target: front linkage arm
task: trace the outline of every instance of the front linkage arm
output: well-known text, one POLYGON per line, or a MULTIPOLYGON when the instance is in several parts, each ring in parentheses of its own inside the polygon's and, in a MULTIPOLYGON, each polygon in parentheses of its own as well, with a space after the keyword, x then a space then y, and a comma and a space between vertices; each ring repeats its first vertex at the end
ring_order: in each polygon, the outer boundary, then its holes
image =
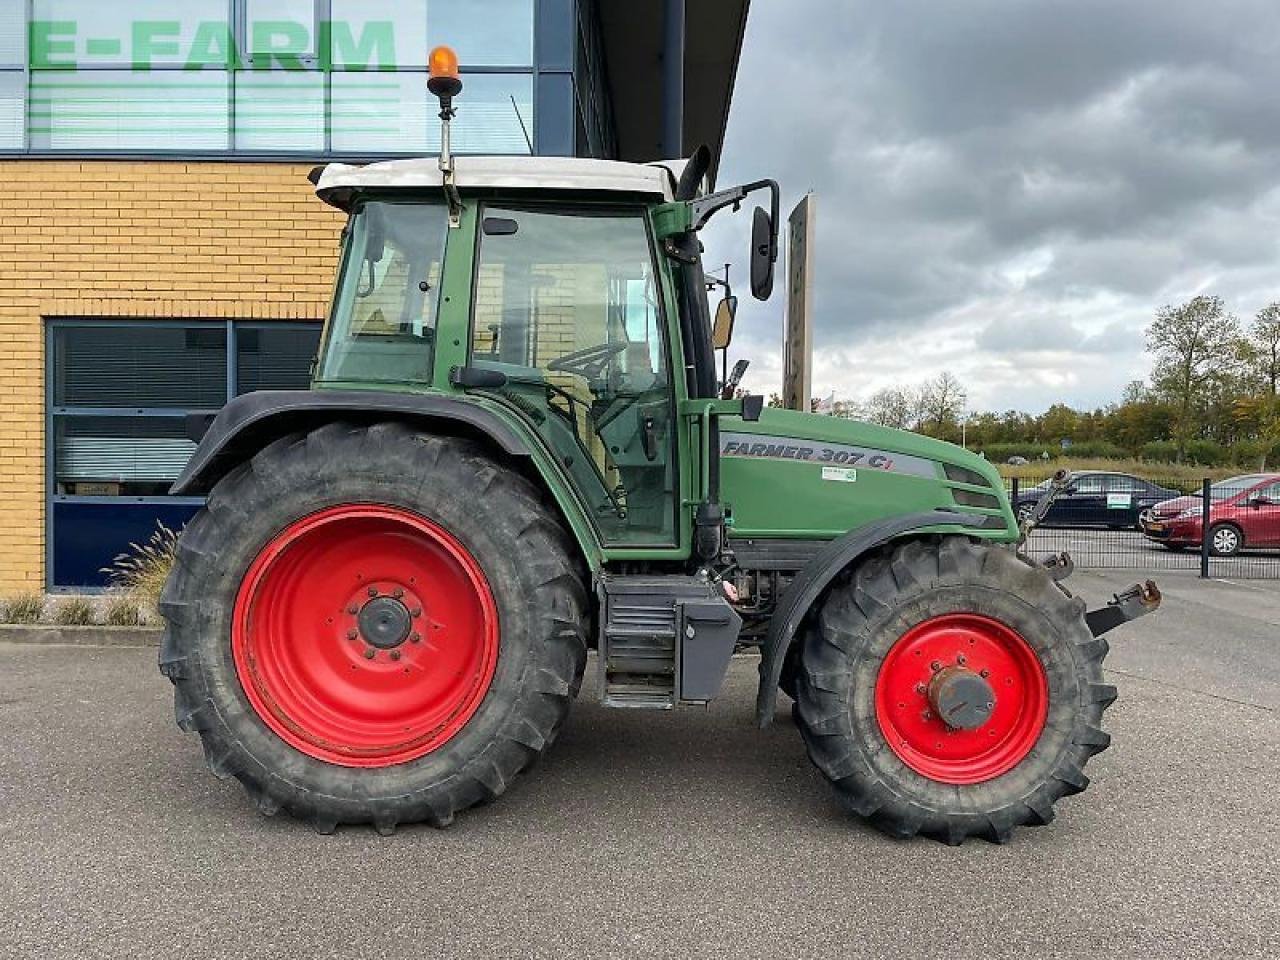
POLYGON ((1136 584, 1113 596, 1112 600, 1104 607, 1086 613, 1086 621, 1093 636, 1098 637, 1120 625, 1150 613, 1158 608, 1163 598, 1154 580, 1148 580, 1143 583, 1136 584))
POLYGON ((1055 501, 1070 485, 1072 478, 1070 471, 1064 468, 1055 472, 1050 481, 1049 486, 1037 501, 1030 514, 1019 523, 1019 530, 1020 536, 1017 544, 1020 548, 1032 530, 1041 523, 1055 501))

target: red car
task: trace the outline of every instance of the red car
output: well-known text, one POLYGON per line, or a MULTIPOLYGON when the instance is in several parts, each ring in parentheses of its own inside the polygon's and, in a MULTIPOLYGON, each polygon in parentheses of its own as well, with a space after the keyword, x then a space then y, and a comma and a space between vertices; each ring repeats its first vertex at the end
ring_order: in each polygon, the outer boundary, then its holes
MULTIPOLYGON (((1214 484, 1210 487, 1209 540, 1211 552, 1217 556, 1233 556, 1245 548, 1280 547, 1280 473, 1237 476, 1214 484)), ((1162 544, 1173 551, 1201 546, 1203 499, 1198 495, 1180 497, 1157 504, 1141 515, 1140 524, 1143 533, 1151 540, 1162 544)))

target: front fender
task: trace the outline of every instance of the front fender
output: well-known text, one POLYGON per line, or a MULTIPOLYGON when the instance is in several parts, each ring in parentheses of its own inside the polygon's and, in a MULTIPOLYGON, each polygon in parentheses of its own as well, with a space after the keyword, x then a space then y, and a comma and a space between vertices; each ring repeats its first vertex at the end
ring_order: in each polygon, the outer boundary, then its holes
POLYGON ((944 510, 934 510, 887 518, 864 526, 830 542, 802 568, 783 594, 773 615, 762 651, 756 710, 757 725, 763 728, 771 722, 775 711, 778 686, 786 654, 800 624, 815 602, 839 573, 870 550, 908 534, 927 532, 966 534, 989 528, 992 523, 1003 530, 1006 526, 1002 518, 970 515, 944 510))
POLYGON ((223 475, 277 438, 291 432, 308 430, 336 417, 349 417, 359 420, 379 419, 392 416, 412 421, 444 423, 465 434, 487 438, 508 455, 529 456, 531 452, 524 439, 500 417, 484 407, 451 397, 392 392, 324 390, 320 391, 259 391, 236 397, 220 410, 198 440, 197 450, 170 490, 173 495, 206 495, 223 475))

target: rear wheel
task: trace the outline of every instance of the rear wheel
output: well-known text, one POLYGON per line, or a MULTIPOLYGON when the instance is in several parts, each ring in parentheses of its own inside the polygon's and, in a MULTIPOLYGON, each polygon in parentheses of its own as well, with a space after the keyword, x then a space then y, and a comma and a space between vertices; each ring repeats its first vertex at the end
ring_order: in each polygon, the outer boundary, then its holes
POLYGON ((804 637, 797 686, 799 724, 812 760, 831 781, 845 806, 896 836, 926 835, 953 844, 973 835, 1004 843, 1017 825, 1049 823, 1058 799, 1085 789, 1084 763, 1110 743, 1101 726, 1102 712, 1116 694, 1101 678, 1107 642, 1092 636, 1084 620, 1083 602, 1067 597, 1046 574, 1006 549, 954 537, 902 543, 866 561, 834 584, 804 637))
POLYGON ((364 427, 338 423, 278 441, 224 478, 182 536, 161 605, 168 623, 161 655, 161 670, 173 680, 178 724, 199 732, 213 773, 238 778, 265 813, 284 808, 326 833, 340 823, 370 823, 385 833, 406 822, 448 823, 458 810, 495 797, 555 739, 585 665, 585 591, 563 531, 531 485, 464 440, 431 436, 391 423, 364 427))

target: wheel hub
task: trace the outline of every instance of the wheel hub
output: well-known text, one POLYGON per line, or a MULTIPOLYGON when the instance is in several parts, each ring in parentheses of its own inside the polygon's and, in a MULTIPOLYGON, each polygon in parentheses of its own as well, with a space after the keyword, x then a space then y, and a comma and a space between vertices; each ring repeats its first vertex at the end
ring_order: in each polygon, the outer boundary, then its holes
POLYGON ((954 730, 978 730, 990 720, 995 704, 995 696, 992 687, 980 674, 963 667, 948 667, 936 673, 929 685, 927 696, 932 709, 947 726, 954 730))
POLYGON ((231 643, 238 677, 249 704, 271 731, 302 753, 326 762, 351 767, 387 767, 415 760, 441 747, 463 729, 484 699, 496 669, 499 631, 495 601, 482 567, 462 543, 429 518, 389 505, 354 503, 330 507, 296 520, 269 542, 249 566, 236 597, 231 643))
POLYGON ((391 650, 405 642, 411 631, 412 619, 409 611, 401 601, 392 597, 377 597, 364 604, 357 617, 357 625, 361 636, 368 644, 381 650, 391 650))
POLYGON ((876 720, 889 747, 908 768, 936 782, 961 785, 980 783, 1008 773, 1032 752, 1045 726, 1048 710, 1048 685, 1045 670, 1032 646, 1016 630, 993 618, 971 613, 953 613, 930 618, 906 631, 885 654, 875 684, 876 720))

